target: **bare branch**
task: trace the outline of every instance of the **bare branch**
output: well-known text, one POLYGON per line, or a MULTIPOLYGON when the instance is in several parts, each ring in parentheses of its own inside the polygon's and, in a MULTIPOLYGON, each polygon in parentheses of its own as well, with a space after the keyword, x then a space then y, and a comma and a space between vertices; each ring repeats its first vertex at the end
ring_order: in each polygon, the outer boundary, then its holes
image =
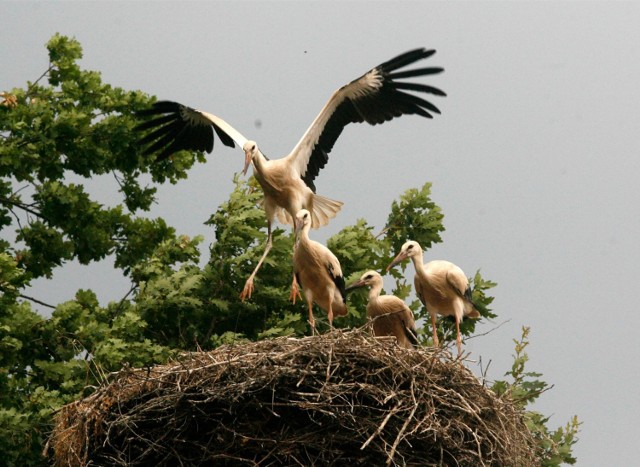
POLYGON ((47 303, 33 297, 28 296, 23 294, 18 294, 18 297, 28 300, 33 302, 51 309, 55 309, 57 307, 55 306, 47 303))

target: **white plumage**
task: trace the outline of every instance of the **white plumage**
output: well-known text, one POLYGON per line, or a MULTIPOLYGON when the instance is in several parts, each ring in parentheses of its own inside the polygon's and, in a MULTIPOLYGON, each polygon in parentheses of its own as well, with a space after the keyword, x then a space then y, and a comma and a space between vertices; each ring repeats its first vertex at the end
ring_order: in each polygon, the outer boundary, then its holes
POLYGON ((367 310, 367 315, 373 322, 373 332, 375 336, 395 336, 400 346, 407 348, 418 346, 417 333, 413 313, 401 299, 393 295, 380 295, 383 287, 383 278, 378 272, 371 270, 364 273, 359 280, 347 287, 347 291, 362 287, 369 287, 367 310))
POLYGON ((480 314, 471 300, 471 291, 468 280, 462 269, 449 261, 441 260, 430 261, 425 265, 423 261, 423 250, 416 241, 408 241, 402 245, 401 250, 387 268, 387 270, 408 258, 412 259, 415 269, 414 282, 416 293, 430 315, 431 319, 433 340, 435 346, 439 345, 436 329, 436 314, 454 317, 456 326, 456 343, 459 353, 461 353, 461 338, 459 325, 465 316, 471 318, 479 318, 480 314))
POLYGON ((290 153, 281 159, 269 160, 260 150, 256 142, 249 140, 221 118, 207 112, 196 110, 178 103, 167 101, 156 102, 151 109, 140 112, 140 116, 151 116, 155 118, 138 126, 138 130, 153 130, 139 141, 150 145, 145 149, 144 154, 158 153, 157 159, 165 159, 178 150, 186 149, 212 152, 215 132, 224 145, 235 147, 236 143, 245 153, 244 174, 252 162, 255 175, 264 192, 264 206, 268 223, 267 243, 262 257, 246 283, 241 295, 242 300, 252 295, 254 277, 272 246, 271 227, 275 216, 283 223, 290 223, 300 209, 307 209, 310 213, 314 229, 324 225, 337 214, 343 203, 317 195, 314 180, 328 161, 328 155, 345 126, 350 123, 365 122, 375 125, 405 114, 415 114, 429 118, 440 111, 432 103, 408 91, 444 96, 444 92, 435 87, 420 83, 400 81, 404 78, 416 77, 440 73, 442 68, 432 67, 401 71, 396 70, 433 55, 435 51, 421 48, 404 53, 376 67, 335 91, 290 153))
POLYGON ((327 312, 329 324, 332 328, 333 316, 343 316, 347 314, 346 301, 345 283, 340 264, 337 258, 326 246, 310 239, 308 235, 311 227, 311 213, 304 209, 297 213, 295 220, 297 238, 293 256, 294 278, 292 286, 292 296, 295 301, 298 284, 302 287, 308 306, 309 320, 311 327, 315 330, 315 321, 313 315, 313 305, 314 301, 321 308, 327 312))

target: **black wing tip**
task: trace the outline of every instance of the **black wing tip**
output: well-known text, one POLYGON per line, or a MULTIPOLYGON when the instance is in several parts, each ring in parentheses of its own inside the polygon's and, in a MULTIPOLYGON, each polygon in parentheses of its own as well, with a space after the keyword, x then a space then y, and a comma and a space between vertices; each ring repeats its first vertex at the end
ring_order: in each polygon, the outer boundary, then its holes
POLYGON ((419 60, 428 58, 436 53, 436 49, 427 49, 423 47, 421 48, 411 49, 379 65, 378 68, 385 72, 389 72, 413 63, 419 60))
POLYGON ((341 276, 337 276, 333 277, 334 282, 338 289, 340 293, 344 303, 346 304, 347 298, 346 287, 346 283, 344 277, 345 276, 339 275, 341 276))
POLYGON ((417 333, 415 329, 415 328, 407 326, 407 323, 403 320, 402 319, 402 324, 405 331, 405 334, 407 338, 410 342, 414 348, 418 348, 419 344, 417 333))
POLYGON ((156 101, 148 108, 137 111, 136 114, 140 116, 147 116, 156 115, 162 113, 167 113, 178 112, 183 105, 177 102, 165 100, 160 101, 156 101))
MULTIPOLYGON (((196 111, 184 105, 173 101, 164 100, 155 102, 148 108, 136 113, 139 117, 151 117, 134 127, 134 131, 151 131, 138 140, 138 144, 147 147, 142 150, 142 155, 149 156, 156 154, 155 158, 156 162, 164 160, 181 150, 192 150, 210 153, 213 149, 214 139, 214 125, 200 126, 190 124, 184 117, 182 113, 184 109, 196 111)), ((226 137, 222 138, 224 145, 229 145, 226 137)))
MULTIPOLYGON (((379 69, 383 74, 386 88, 390 98, 397 101, 398 109, 401 114, 416 114, 426 118, 432 119, 434 114, 441 114, 440 110, 432 103, 410 92, 424 93, 442 97, 446 97, 447 93, 436 87, 420 83, 399 81, 404 78, 411 78, 442 73, 445 69, 441 67, 427 67, 398 71, 399 69, 436 54, 436 49, 417 48, 404 53, 381 65, 379 69)), ((398 116, 389 114, 382 120, 386 120, 398 116)), ((379 122, 373 118, 370 123, 379 122)))

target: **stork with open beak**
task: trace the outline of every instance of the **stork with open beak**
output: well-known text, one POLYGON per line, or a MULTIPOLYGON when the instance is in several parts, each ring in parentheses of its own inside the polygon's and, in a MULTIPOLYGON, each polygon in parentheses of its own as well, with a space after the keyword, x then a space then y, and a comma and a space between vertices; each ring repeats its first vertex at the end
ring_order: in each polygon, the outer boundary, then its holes
POLYGON ((137 126, 137 130, 153 130, 139 140, 142 145, 150 144, 143 152, 148 155, 158 152, 156 160, 166 159, 176 151, 185 149, 212 152, 215 133, 223 144, 230 147, 237 145, 243 149, 245 156, 243 174, 253 164, 254 174, 264 192, 264 207, 267 219, 268 237, 264 253, 247 281, 241 294, 241 300, 251 297, 254 277, 272 246, 271 228, 276 215, 282 223, 290 223, 300 209, 307 209, 311 216, 311 226, 317 228, 324 225, 337 214, 343 203, 317 195, 314 180, 328 161, 328 156, 346 124, 366 122, 373 126, 406 114, 415 114, 429 118, 440 111, 435 105, 410 91, 442 96, 447 95, 438 88, 420 83, 399 81, 403 79, 441 73, 443 68, 431 67, 401 71, 397 70, 433 55, 436 51, 420 48, 402 54, 376 67, 335 91, 290 153, 281 159, 269 160, 260 150, 256 142, 249 140, 220 117, 170 101, 158 101, 150 109, 140 112, 141 116, 150 116, 154 118, 137 126))
POLYGON ((347 291, 363 287, 369 287, 367 310, 367 315, 373 322, 373 332, 375 336, 395 336, 400 346, 409 348, 418 346, 417 333, 413 313, 401 299, 393 295, 380 295, 383 287, 383 278, 378 272, 371 270, 364 273, 359 280, 347 287, 347 291))
POLYGON ((294 278, 292 296, 295 300, 298 284, 302 287, 308 305, 309 321, 311 328, 315 333, 315 321, 313 315, 313 302, 327 312, 329 324, 332 329, 333 316, 343 316, 347 315, 345 282, 339 262, 335 255, 325 246, 310 239, 308 235, 312 222, 312 215, 308 210, 302 209, 296 214, 295 225, 297 240, 294 248, 293 259, 294 278))
POLYGON ((462 351, 461 344, 462 344, 459 325, 465 316, 471 318, 479 318, 480 314, 471 300, 471 289, 467 278, 462 269, 449 261, 441 260, 430 261, 425 265, 423 261, 423 250, 416 241, 406 241, 400 251, 387 268, 387 272, 397 264, 409 258, 413 261, 415 272, 414 282, 417 295, 431 317, 432 331, 434 345, 438 347, 439 343, 436 328, 436 314, 454 317, 456 326, 456 344, 460 355, 462 351))

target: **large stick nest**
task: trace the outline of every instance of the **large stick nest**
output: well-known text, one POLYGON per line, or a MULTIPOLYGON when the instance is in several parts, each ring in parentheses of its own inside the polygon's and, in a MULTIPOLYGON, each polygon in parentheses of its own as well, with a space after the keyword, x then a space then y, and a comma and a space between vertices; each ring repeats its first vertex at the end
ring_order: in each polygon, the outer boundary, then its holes
POLYGON ((471 466, 536 465, 533 437, 524 425, 522 412, 507 399, 499 398, 445 350, 400 348, 393 338, 373 338, 361 330, 301 338, 280 338, 250 343, 224 346, 210 352, 188 354, 173 362, 148 369, 126 369, 114 374, 112 381, 87 398, 63 407, 56 417, 56 426, 49 442, 55 465, 253 465, 372 465, 471 466))

